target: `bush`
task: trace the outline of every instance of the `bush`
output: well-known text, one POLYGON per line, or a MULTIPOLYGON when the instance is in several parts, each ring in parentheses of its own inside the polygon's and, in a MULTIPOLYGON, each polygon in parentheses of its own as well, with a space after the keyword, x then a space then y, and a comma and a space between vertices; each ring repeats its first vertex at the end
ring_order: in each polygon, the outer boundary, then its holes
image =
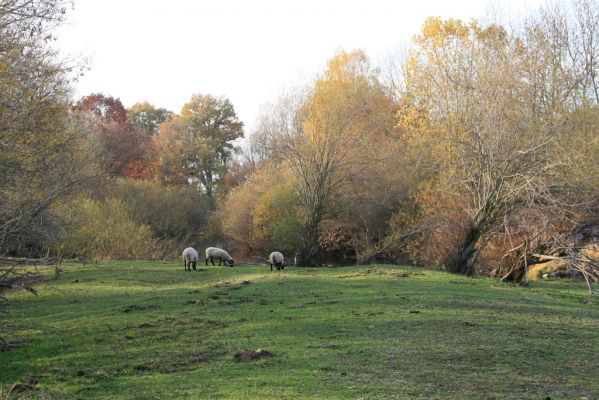
POLYGON ((166 186, 154 181, 136 181, 129 179, 119 179, 115 186, 115 195, 123 201, 132 220, 141 225, 146 225, 151 228, 152 233, 158 238, 179 243, 187 242, 200 235, 202 228, 206 226, 209 216, 209 206, 206 199, 194 188, 186 185, 172 186, 166 186))
POLYGON ((252 222, 254 239, 262 247, 266 249, 293 252, 299 243, 301 226, 299 215, 300 205, 292 184, 286 183, 277 185, 267 192, 262 195, 257 201, 254 210, 252 222))
POLYGON ((260 247, 265 244, 255 239, 253 220, 256 205, 260 198, 274 187, 280 185, 288 179, 286 172, 282 166, 275 166, 268 162, 264 162, 243 184, 234 188, 227 196, 225 200, 221 203, 217 216, 221 226, 222 232, 236 242, 249 247, 260 247))
POLYGON ((349 261, 356 262, 356 241, 360 228, 357 224, 343 222, 331 220, 325 220, 321 222, 319 229, 319 245, 321 249, 327 252, 329 257, 335 260, 342 260, 345 262, 349 261))
POLYGON ((160 243, 152 237, 152 231, 148 225, 138 224, 129 217, 128 211, 123 201, 112 198, 97 200, 82 196, 78 196, 55 206, 55 212, 63 218, 67 223, 62 231, 57 234, 50 244, 51 250, 65 257, 84 257, 96 259, 155 259, 160 252, 160 243))

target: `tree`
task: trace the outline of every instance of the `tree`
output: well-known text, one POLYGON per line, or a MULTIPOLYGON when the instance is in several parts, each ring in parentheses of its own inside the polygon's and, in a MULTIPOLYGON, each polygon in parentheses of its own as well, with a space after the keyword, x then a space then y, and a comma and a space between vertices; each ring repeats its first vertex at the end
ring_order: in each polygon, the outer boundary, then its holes
POLYGON ((208 95, 192 95, 191 101, 185 104, 182 109, 181 114, 164 123, 161 127, 159 136, 156 141, 162 149, 164 173, 167 181, 171 175, 179 182, 184 181, 194 184, 201 188, 208 198, 213 208, 215 204, 215 195, 231 163, 235 151, 234 140, 243 137, 243 123, 238 120, 231 102, 225 98, 218 98, 208 95))
POLYGON ((143 102, 141 103, 136 103, 127 110, 127 119, 134 128, 148 136, 153 136, 158 133, 160 125, 174 114, 164 108, 158 108, 147 102, 143 102))
POLYGON ((319 225, 327 212, 331 212, 332 201, 339 190, 366 166, 366 159, 376 145, 372 139, 384 134, 384 124, 377 121, 385 107, 380 103, 388 104, 386 96, 369 65, 367 57, 362 51, 347 52, 341 51, 329 61, 326 72, 304 96, 285 99, 279 105, 278 117, 273 119, 279 123, 279 130, 284 138, 280 150, 293 171, 296 179, 298 196, 303 209, 303 220, 297 257, 300 265, 314 264, 314 258, 318 250, 318 235, 319 225))
POLYGON ((86 132, 74 118, 70 110, 68 90, 69 75, 79 67, 60 59, 48 45, 52 29, 62 23, 67 3, 59 0, 42 1, 32 0, 9 0, 0 2, 0 247, 3 252, 40 252, 44 241, 60 222, 48 215, 49 207, 58 199, 75 190, 96 174, 94 147, 86 132))
POLYGON ((454 250, 444 262, 451 271, 471 275, 475 272, 475 262, 487 243, 497 234, 510 229, 517 217, 527 212, 531 219, 561 218, 565 213, 566 188, 570 185, 566 175, 562 174, 564 162, 553 155, 554 145, 571 133, 564 129, 564 119, 576 106, 582 87, 564 46, 564 34, 558 23, 532 24, 525 27, 523 36, 511 35, 497 24, 481 27, 474 21, 468 24, 458 20, 430 18, 425 23, 406 64, 406 82, 404 98, 410 106, 398 115, 404 123, 403 129, 410 131, 412 121, 420 131, 412 140, 434 155, 437 172, 431 181, 438 183, 437 192, 446 198, 445 204, 455 206, 454 215, 445 221, 455 224, 449 229, 456 238, 454 250), (425 116, 426 122, 422 123, 414 116, 425 116))
POLYGON ((127 112, 120 99, 98 93, 82 97, 75 105, 75 109, 82 119, 86 120, 99 137, 104 148, 106 158, 105 162, 107 171, 110 176, 146 177, 149 173, 149 166, 148 161, 150 149, 149 137, 142 133, 135 130, 128 120, 127 112))

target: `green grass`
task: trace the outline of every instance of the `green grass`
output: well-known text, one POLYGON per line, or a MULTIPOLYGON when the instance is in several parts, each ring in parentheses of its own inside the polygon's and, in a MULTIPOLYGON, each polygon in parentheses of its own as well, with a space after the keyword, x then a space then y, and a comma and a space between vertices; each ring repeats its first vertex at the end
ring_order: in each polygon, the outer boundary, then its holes
POLYGON ((11 313, 4 323, 21 329, 7 338, 24 346, 0 354, 0 396, 3 400, 13 383, 26 383, 31 375, 40 379, 36 390, 9 396, 60 399, 189 399, 193 398, 236 399, 382 399, 411 398, 466 399, 599 399, 599 301, 587 298, 584 285, 574 282, 539 282, 526 289, 487 279, 472 279, 436 271, 394 266, 370 266, 314 269, 288 268, 282 273, 268 271, 268 267, 203 267, 199 271, 185 272, 179 263, 110 262, 93 265, 67 265, 59 278, 38 286, 38 297, 25 292, 10 293, 11 313), (265 348, 275 356, 247 362, 237 362, 233 355, 240 350, 265 348))

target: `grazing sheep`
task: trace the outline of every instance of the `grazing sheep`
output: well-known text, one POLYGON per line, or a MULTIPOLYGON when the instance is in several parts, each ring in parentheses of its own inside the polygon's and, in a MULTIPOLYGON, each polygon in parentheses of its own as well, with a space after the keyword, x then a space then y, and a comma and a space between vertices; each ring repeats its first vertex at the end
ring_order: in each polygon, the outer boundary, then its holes
POLYGON ((199 259, 199 257, 198 253, 194 248, 188 247, 183 251, 182 256, 184 262, 184 266, 186 271, 188 270, 191 271, 191 266, 195 270, 196 270, 196 266, 199 259))
POLYGON ((269 261, 271 272, 273 269, 273 264, 277 269, 278 270, 283 270, 286 265, 285 259, 282 253, 278 252, 272 252, 269 257, 269 261))
POLYGON ((231 256, 224 250, 219 248, 214 247, 210 247, 205 250, 206 256, 206 265, 207 267, 209 258, 213 265, 215 265, 214 258, 219 258, 219 267, 222 261, 226 265, 227 261, 231 267, 235 262, 231 256))

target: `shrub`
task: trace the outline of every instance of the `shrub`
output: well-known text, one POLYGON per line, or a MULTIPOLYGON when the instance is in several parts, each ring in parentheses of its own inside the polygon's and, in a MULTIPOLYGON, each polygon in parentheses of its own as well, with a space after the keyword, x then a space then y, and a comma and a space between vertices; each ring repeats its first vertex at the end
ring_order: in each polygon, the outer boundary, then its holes
POLYGON ((284 183, 273 187, 272 189, 262 195, 256 202, 253 215, 252 223, 254 239, 261 247, 274 250, 293 252, 299 243, 301 224, 299 216, 300 205, 292 183, 284 183))
POLYGON ((119 179, 115 186, 115 195, 123 201, 132 220, 139 225, 147 225, 158 239, 179 242, 188 242, 194 237, 199 236, 202 229, 208 223, 209 209, 207 201, 195 188, 185 185, 165 186, 155 181, 135 181, 131 179, 119 179))
POLYGON ((129 217, 127 209, 123 201, 112 198, 97 200, 88 197, 78 196, 56 206, 56 213, 62 217, 67 223, 62 231, 57 234, 50 244, 51 249, 65 257, 84 257, 98 259, 155 259, 159 243, 152 236, 152 231, 148 225, 138 224, 129 217))
POLYGON ((269 162, 264 162, 244 183, 236 187, 230 192, 222 203, 216 217, 220 222, 221 228, 223 233, 238 243, 251 247, 259 247, 264 244, 256 239, 254 233, 253 221, 256 204, 261 197, 275 186, 279 185, 287 179, 285 169, 281 166, 276 166, 269 162))

